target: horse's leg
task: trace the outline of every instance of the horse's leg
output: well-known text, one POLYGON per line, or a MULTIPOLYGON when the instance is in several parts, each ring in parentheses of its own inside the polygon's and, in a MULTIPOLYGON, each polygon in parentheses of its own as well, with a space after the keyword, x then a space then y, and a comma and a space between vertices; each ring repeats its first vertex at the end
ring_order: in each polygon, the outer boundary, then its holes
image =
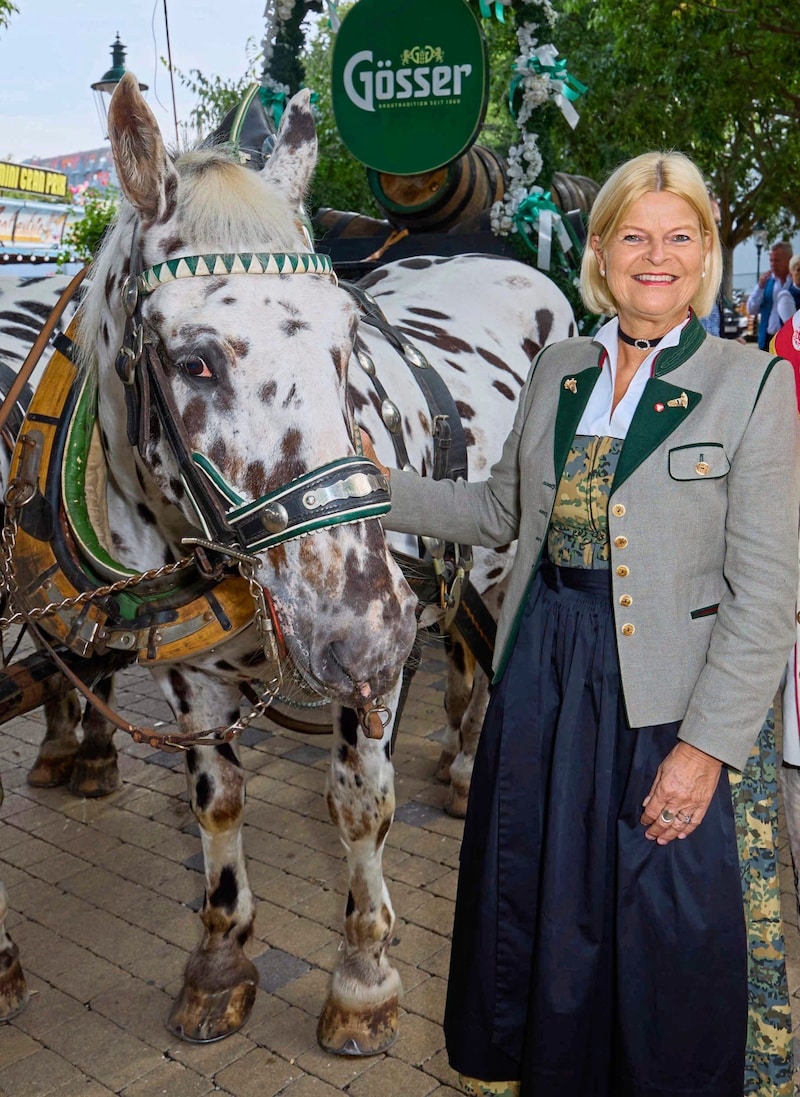
MULTIPOLYGON (((489 679, 477 663, 464 638, 454 626, 448 638, 447 680, 445 698, 445 705, 448 716, 448 727, 436 776, 438 780, 449 781, 450 786, 444 810, 455 818, 465 817, 476 751, 489 699, 489 679)), ((496 619, 507 589, 507 579, 490 587, 482 596, 486 606, 496 619)))
POLYGON ((437 763, 435 779, 449 785, 451 777, 451 767, 460 749, 460 733, 462 717, 467 707, 471 693, 475 662, 459 633, 453 629, 443 635, 446 657, 446 672, 444 702, 447 719, 440 757, 437 763))
POLYGON ((447 813, 457 818, 465 817, 476 749, 488 701, 488 682, 460 634, 453 629, 448 656, 445 703, 448 719, 448 737, 445 742, 436 777, 441 781, 445 770, 449 781, 448 795, 444 806, 447 813))
POLYGON ((81 718, 80 705, 74 690, 70 690, 57 700, 51 699, 44 702, 46 732, 36 759, 26 778, 30 786, 43 788, 61 786, 69 781, 79 747, 76 730, 81 718))
MULTIPOLYGON (((182 989, 170 1013, 167 1026, 177 1037, 192 1042, 210 1042, 230 1035, 245 1023, 254 1003, 258 982, 258 971, 242 950, 251 934, 256 909, 246 873, 241 830, 242 811, 245 798, 245 776, 233 744, 189 748, 185 758, 190 805, 199 823, 204 856, 206 888, 202 911, 203 937, 187 962, 182 989)), ((239 689, 182 669, 172 669, 164 691, 179 716, 182 733, 231 724, 239 715, 239 689)))
MULTIPOLYGON (((83 736, 69 782, 69 790, 75 795, 90 798, 105 796, 119 789, 120 781, 116 748, 113 742, 114 726, 87 702, 82 722, 83 736)), ((97 683, 95 691, 100 698, 114 708, 114 680, 112 674, 97 683)))
POLYGON ((386 955, 394 924, 394 913, 382 873, 382 853, 394 812, 394 773, 391 757, 391 725, 386 728, 382 740, 367 739, 353 710, 343 709, 335 727, 327 794, 328 809, 346 850, 348 869, 348 891, 345 911, 343 946, 318 1026, 318 1041, 324 1049, 335 1054, 368 1056, 382 1052, 393 1043, 397 1035, 400 977, 386 955))

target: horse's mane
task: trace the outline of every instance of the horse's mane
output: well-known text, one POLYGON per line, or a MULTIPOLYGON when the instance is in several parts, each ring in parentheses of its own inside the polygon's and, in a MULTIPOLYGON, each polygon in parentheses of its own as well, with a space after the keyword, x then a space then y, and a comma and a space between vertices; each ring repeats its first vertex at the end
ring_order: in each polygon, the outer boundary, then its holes
MULTIPOLYGON (((180 256, 221 252, 274 252, 309 251, 298 226, 299 211, 293 209, 280 190, 260 173, 242 165, 234 151, 221 145, 212 148, 191 150, 179 156, 175 163, 179 178, 177 211, 165 231, 164 236, 177 234, 186 244, 177 252, 156 257, 159 261, 180 256)), ((81 310, 79 342, 82 369, 95 370, 95 334, 104 320, 107 285, 114 285, 113 293, 118 295, 123 264, 130 254, 130 243, 137 213, 123 197, 117 219, 109 230, 90 271, 91 286, 81 310)))

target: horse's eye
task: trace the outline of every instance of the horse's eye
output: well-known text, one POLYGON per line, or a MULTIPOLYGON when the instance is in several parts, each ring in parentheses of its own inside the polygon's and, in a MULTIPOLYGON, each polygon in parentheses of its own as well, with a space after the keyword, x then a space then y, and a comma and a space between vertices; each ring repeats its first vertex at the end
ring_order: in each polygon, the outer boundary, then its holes
POLYGON ((194 355, 183 360, 180 364, 181 367, 188 376, 194 378, 211 378, 212 374, 204 359, 198 356, 194 355))

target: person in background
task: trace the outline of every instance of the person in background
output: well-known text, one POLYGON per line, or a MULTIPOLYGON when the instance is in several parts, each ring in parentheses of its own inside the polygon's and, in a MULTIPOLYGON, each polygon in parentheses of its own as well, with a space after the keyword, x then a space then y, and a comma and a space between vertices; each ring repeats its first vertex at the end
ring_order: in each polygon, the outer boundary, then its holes
POLYGON ((790 277, 787 285, 779 292, 776 305, 779 317, 782 324, 791 319, 800 306, 800 254, 792 256, 789 265, 789 273, 790 277))
POLYGON ((764 723, 794 639, 797 578, 798 446, 792 369, 753 348, 709 338, 697 319, 716 298, 721 274, 721 248, 702 176, 687 156, 652 151, 621 165, 601 188, 590 215, 580 288, 589 312, 613 316, 593 337, 572 338, 539 351, 520 396, 515 423, 486 482, 436 480, 389 469, 393 506, 383 521, 389 529, 493 547, 519 539, 508 591, 498 622, 494 684, 475 763, 462 847, 445 1018, 447 1053, 467 1092, 525 1097, 692 1097, 792 1096, 791 1021, 785 977, 776 857, 775 750, 764 723))
POLYGON ((764 351, 768 348, 770 340, 777 332, 782 323, 777 306, 778 296, 792 281, 789 271, 789 265, 792 254, 791 246, 786 240, 773 245, 769 253, 769 269, 762 273, 747 302, 748 314, 758 318, 758 347, 764 351))

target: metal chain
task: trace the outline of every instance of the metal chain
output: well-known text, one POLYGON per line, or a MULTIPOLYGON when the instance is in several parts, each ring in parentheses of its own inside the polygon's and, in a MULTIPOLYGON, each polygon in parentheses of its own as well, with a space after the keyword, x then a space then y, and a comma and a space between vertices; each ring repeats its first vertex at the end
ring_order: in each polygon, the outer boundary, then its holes
MULTIPOLYGON (((144 582, 171 575, 194 564, 193 558, 188 556, 170 564, 163 565, 72 596, 68 596, 58 602, 52 602, 42 607, 35 607, 23 612, 15 612, 9 617, 0 617, 0 630, 4 631, 12 626, 54 615, 60 610, 79 607, 98 599, 124 591, 144 582)), ((13 566, 13 553, 18 526, 16 514, 9 507, 1 536, 0 565, 4 585, 12 601, 18 591, 13 566)))
MULTIPOLYGON (((263 590, 256 577, 258 558, 243 558, 230 551, 231 556, 237 555, 240 574, 247 583, 254 607, 254 621, 260 645, 266 657, 277 669, 276 674, 264 686, 262 694, 252 705, 251 709, 223 729, 219 729, 206 739, 200 738, 184 743, 169 736, 164 737, 163 748, 188 751, 192 746, 218 744, 241 734, 255 718, 262 716, 279 693, 283 680, 282 667, 272 622, 267 609, 263 590)), ((14 625, 35 621, 54 614, 62 609, 78 607, 94 600, 121 592, 144 582, 173 574, 194 564, 194 558, 188 555, 173 563, 130 576, 112 583, 24 612, 14 612, 10 617, 0 617, 0 631, 5 631, 14 625)), ((0 536, 0 577, 11 602, 18 590, 13 563, 13 555, 18 529, 17 508, 7 505, 5 519, 0 536)))

